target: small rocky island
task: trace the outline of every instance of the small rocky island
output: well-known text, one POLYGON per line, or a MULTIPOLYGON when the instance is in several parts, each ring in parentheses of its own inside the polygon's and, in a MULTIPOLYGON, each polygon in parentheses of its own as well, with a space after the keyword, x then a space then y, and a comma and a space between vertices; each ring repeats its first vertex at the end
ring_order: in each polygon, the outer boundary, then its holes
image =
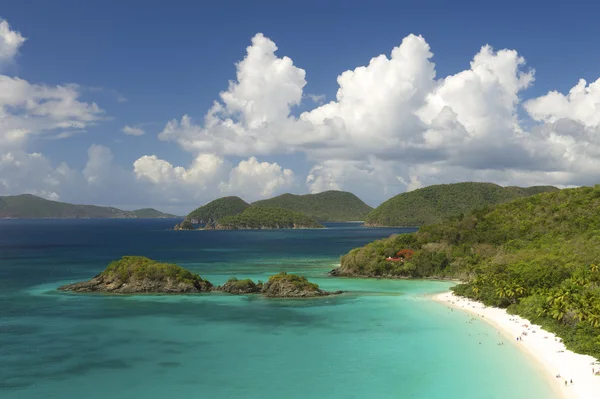
POLYGON ((285 272, 281 272, 281 273, 271 276, 267 282, 262 285, 261 293, 267 297, 294 297, 298 298, 305 297, 312 297, 325 296, 333 294, 339 294, 343 291, 330 292, 321 290, 317 284, 309 282, 305 277, 292 274, 288 274, 285 272))
POLYGON ((236 294, 243 294, 260 293, 266 297, 277 298, 306 298, 324 296, 343 293, 341 291, 329 292, 320 289, 318 285, 309 281, 305 277, 281 272, 275 275, 272 275, 266 283, 261 282, 255 283, 251 279, 239 280, 234 277, 229 280, 222 286, 218 286, 213 290, 236 294))
POLYGON ((158 262, 145 257, 137 256, 125 256, 119 260, 111 262, 103 272, 88 281, 65 285, 57 289, 62 291, 85 292, 99 292, 121 294, 148 293, 191 293, 208 292, 212 290, 213 285, 199 276, 177 265, 158 262))
POLYGON ((208 281, 193 273, 175 264, 161 263, 142 256, 125 256, 121 259, 113 262, 101 273, 88 281, 65 285, 58 290, 83 293, 142 294, 181 294, 211 292, 222 292, 239 295, 244 294, 261 294, 267 297, 278 298, 306 298, 324 296, 341 293, 341 291, 329 292, 320 289, 317 284, 309 282, 305 277, 283 272, 270 277, 266 283, 260 282, 256 283, 249 279, 239 280, 234 277, 229 280, 222 286, 215 286, 208 281))

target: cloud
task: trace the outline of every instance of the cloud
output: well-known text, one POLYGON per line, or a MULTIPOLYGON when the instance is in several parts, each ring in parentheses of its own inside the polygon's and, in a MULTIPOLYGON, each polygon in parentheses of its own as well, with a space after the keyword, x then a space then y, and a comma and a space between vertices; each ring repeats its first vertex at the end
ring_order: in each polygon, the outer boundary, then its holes
POLYGON ((138 179, 146 180, 156 184, 187 184, 192 185, 197 189, 206 189, 208 183, 218 176, 224 164, 224 160, 212 154, 200 154, 194 160, 191 165, 187 168, 179 166, 175 167, 167 161, 160 159, 156 155, 148 156, 143 156, 134 162, 134 172, 138 179))
POLYGON ((127 135, 136 136, 140 136, 145 134, 145 131, 142 129, 138 127, 132 127, 128 125, 125 125, 121 131, 127 135))
POLYGON ((195 125, 189 115, 184 115, 180 121, 174 120, 170 121, 159 135, 159 139, 176 141, 186 150, 193 152, 215 152, 225 155, 236 155, 243 156, 272 153, 282 150, 282 145, 287 145, 294 134, 294 119, 290 115, 291 109, 301 103, 303 88, 306 84, 305 71, 295 66, 289 57, 278 58, 275 54, 277 47, 275 43, 260 33, 252 38, 252 45, 248 47, 246 57, 236 65, 237 73, 237 81, 231 81, 228 90, 220 93, 220 101, 216 101, 204 117, 204 126, 195 125))
POLYGON ((251 157, 247 160, 243 160, 234 168, 229 172, 229 181, 220 184, 221 193, 228 194, 234 194, 240 196, 248 201, 252 201, 272 196, 281 193, 294 187, 295 181, 295 176, 292 170, 288 169, 284 169, 276 163, 260 162, 254 157, 251 157))
POLYGON ((8 148, 22 145, 29 137, 51 133, 58 129, 64 132, 83 129, 102 118, 103 112, 95 103, 89 103, 78 101, 79 95, 78 86, 73 84, 65 85, 51 86, 32 84, 22 79, 0 75, 0 138, 0 148, 8 148))
MULTIPOLYGON (((42 170, 49 170, 49 162, 42 154, 36 153, 27 154, 25 149, 30 139, 41 136, 51 139, 62 139, 84 132, 86 127, 102 119, 104 111, 94 103, 80 101, 80 86, 73 84, 51 86, 40 84, 34 84, 20 78, 0 75, 0 156, 4 161, 5 170, 12 165, 20 165, 24 168, 19 173, 12 169, 13 182, 9 184, 7 177, 3 181, 3 187, 14 186, 15 175, 30 176, 34 171, 28 169, 29 165, 34 165, 42 170)), ((11 30, 7 21, 0 19, 0 64, 13 61, 25 39, 19 32, 11 30)), ((19 182, 18 187, 29 186, 24 182, 19 182)), ((27 189, 35 192, 35 187, 31 186, 27 189)), ((32 177, 32 182, 37 180, 32 177)))
POLYGON ((375 157, 370 157, 364 160, 326 160, 313 167, 306 178, 306 185, 311 194, 331 190, 345 190, 355 193, 368 203, 377 204, 403 190, 399 176, 403 173, 405 167, 393 161, 381 160, 375 157))
POLYGON ((141 157, 134 162, 134 172, 138 180, 147 182, 152 184, 156 190, 169 195, 169 201, 178 202, 194 200, 202 202, 223 195, 235 195, 240 196, 248 201, 264 198, 284 191, 293 187, 295 182, 294 173, 289 169, 284 169, 276 163, 260 162, 254 157, 241 161, 234 167, 227 161, 213 154, 199 154, 188 167, 174 166, 169 162, 154 155, 141 157))
POLYGON ((526 66, 525 58, 516 51, 508 49, 496 50, 485 44, 473 58, 468 69, 441 78, 437 78, 431 48, 422 36, 409 35, 387 55, 373 57, 367 65, 343 72, 337 77, 338 87, 335 99, 294 117, 293 110, 303 96, 317 100, 322 98, 304 93, 305 73, 288 58, 276 56, 277 45, 261 34, 256 34, 243 61, 237 64, 237 77, 206 114, 202 125, 196 124, 188 115, 168 123, 159 137, 164 140, 176 141, 182 148, 193 153, 211 151, 225 157, 231 155, 243 156, 300 153, 314 165, 306 180, 307 188, 313 192, 329 189, 355 189, 376 201, 393 192, 413 189, 432 182, 457 181, 485 176, 511 184, 514 180, 526 184, 525 176, 531 176, 531 182, 539 182, 544 175, 554 184, 568 185, 575 181, 592 181, 598 176, 594 169, 600 166, 600 149, 598 140, 600 80, 588 86, 581 80, 566 96, 555 92, 522 103, 523 94, 535 81, 535 70, 526 66), (522 123, 521 105, 538 124, 527 130, 522 123), (576 173, 586 173, 585 179, 576 173))
POLYGON ((22 36, 20 32, 11 30, 9 23, 6 20, 0 19, 0 66, 4 63, 8 63, 12 62, 18 53, 19 49, 22 45, 25 42, 26 38, 22 36))
MULTIPOLYGON (((196 205, 225 194, 253 200, 292 190, 316 192, 333 189, 350 190, 374 205, 398 193, 426 185, 471 180, 511 185, 549 184, 567 186, 597 183, 600 166, 600 80, 591 83, 581 80, 567 93, 552 92, 523 101, 535 80, 535 71, 516 50, 481 47, 465 70, 437 77, 433 51, 423 36, 409 35, 388 53, 373 57, 367 64, 341 73, 337 78, 337 91, 330 101, 319 95, 304 92, 308 75, 288 57, 278 54, 276 44, 261 33, 254 36, 242 60, 236 64, 236 74, 209 109, 201 112, 197 122, 189 114, 167 122, 158 138, 177 143, 193 160, 186 166, 178 166, 155 155, 139 155, 132 168, 116 166, 109 148, 93 145, 89 148, 87 165, 79 172, 62 163, 56 166, 44 155, 27 151, 27 144, 37 137, 64 138, 103 120, 103 111, 94 103, 80 101, 81 87, 72 84, 53 86, 33 84, 21 79, 0 75, 0 190, 5 193, 36 192, 52 198, 126 202, 162 204, 196 205), (272 155, 295 154, 292 160, 304 158, 311 171, 303 176, 272 161, 272 155), (297 107, 308 97, 315 107, 299 114, 297 107)), ((0 54, 16 54, 24 38, 0 23, 0 54), (13 50, 5 50, 10 35, 13 50)), ((123 126, 124 134, 143 135, 142 125, 123 126)))
POLYGON ((570 119, 578 122, 586 126, 600 127, 600 79, 588 85, 584 79, 580 79, 578 83, 571 89, 566 96, 556 91, 552 91, 545 95, 525 102, 524 107, 533 119, 541 122, 554 123, 561 119, 570 119))

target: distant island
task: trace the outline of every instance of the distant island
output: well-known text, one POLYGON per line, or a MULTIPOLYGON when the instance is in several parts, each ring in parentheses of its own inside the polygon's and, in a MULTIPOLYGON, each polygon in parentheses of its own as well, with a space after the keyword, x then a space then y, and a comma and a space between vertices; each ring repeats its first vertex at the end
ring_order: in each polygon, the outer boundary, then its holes
POLYGON ((12 196, 0 196, 0 219, 18 219, 22 218, 27 219, 43 219, 47 218, 62 219, 91 218, 176 218, 177 216, 161 212, 151 208, 147 208, 131 211, 126 211, 112 207, 106 207, 90 205, 79 205, 49 200, 29 194, 12 196))
POLYGON ((384 202, 368 214, 365 220, 365 225, 372 227, 392 226, 413 227, 439 222, 448 217, 466 213, 481 207, 507 202, 515 199, 529 196, 544 192, 554 192, 560 189, 550 186, 537 186, 525 188, 517 187, 504 187, 491 183, 464 182, 451 184, 435 185, 400 194, 384 202))
POLYGON ((280 298, 304 298, 324 296, 341 293, 341 291, 329 292, 320 289, 317 284, 309 282, 305 277, 283 272, 270 277, 266 283, 259 282, 255 284, 251 279, 239 280, 234 277, 229 280, 222 286, 215 286, 208 281, 193 273, 175 264, 162 263, 142 256, 125 256, 119 260, 111 262, 104 271, 88 281, 61 286, 57 290, 84 293, 139 294, 181 294, 215 292, 221 292, 233 294, 261 294, 267 297, 280 298))
POLYGON ((240 198, 236 196, 225 197, 219 198, 204 205, 194 210, 187 215, 185 219, 194 224, 203 224, 214 225, 222 218, 228 216, 234 216, 239 214, 251 206, 240 198))
MULTIPOLYGON (((200 228, 208 229, 241 228, 260 228, 258 227, 238 227, 242 225, 239 219, 235 220, 226 219, 225 223, 221 222, 223 218, 240 215, 249 208, 255 208, 259 207, 272 209, 277 208, 301 214, 311 219, 310 226, 301 227, 323 227, 314 222, 335 222, 362 221, 373 208, 366 204, 352 193, 340 191, 327 191, 322 193, 301 195, 285 194, 269 199, 261 200, 250 204, 235 196, 222 197, 208 203, 190 212, 181 223, 175 226, 175 230, 194 230, 200 228)), ((275 220, 268 221, 261 215, 260 220, 264 228, 292 228, 294 223, 281 223, 275 220)), ((287 213, 288 217, 292 217, 293 213, 287 213)), ((282 212, 270 212, 274 215, 282 212)))
POLYGON ((319 222, 338 222, 361 221, 365 220, 367 214, 374 209, 366 204, 355 195, 349 192, 331 190, 315 194, 297 195, 288 193, 269 199, 262 200, 254 202, 251 206, 262 206, 282 208, 302 213, 313 218, 319 222))
POLYGON ((317 222, 312 218, 301 213, 281 208, 258 206, 251 206, 241 213, 234 216, 229 216, 221 218, 215 226, 215 229, 220 230, 255 229, 281 229, 304 228, 323 228, 324 226, 317 222))
POLYGON ((508 308, 509 312, 525 318, 562 338, 568 349, 600 358, 600 216, 600 185, 593 187, 557 190, 478 209, 463 215, 455 216, 437 224, 422 226, 417 233, 395 235, 352 250, 341 258, 341 265, 331 273, 340 276, 404 278, 444 278, 459 279, 465 282, 452 288, 455 293, 484 303, 489 306, 508 308))

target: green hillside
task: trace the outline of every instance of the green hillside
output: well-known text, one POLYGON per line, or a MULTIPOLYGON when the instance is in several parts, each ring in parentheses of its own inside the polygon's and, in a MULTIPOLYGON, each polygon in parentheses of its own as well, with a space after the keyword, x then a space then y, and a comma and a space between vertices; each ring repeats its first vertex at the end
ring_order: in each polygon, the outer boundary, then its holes
POLYGON ((272 229, 295 228, 321 228, 324 227, 312 218, 301 213, 281 208, 258 206, 251 206, 238 215, 221 218, 216 226, 217 229, 272 229))
POLYGON ((353 250, 341 258, 341 265, 335 274, 416 278, 432 277, 459 278, 466 282, 455 287, 455 292, 494 306, 507 307, 509 311, 520 315, 559 335, 570 349, 600 358, 600 229, 600 185, 593 188, 585 187, 541 194, 477 210, 462 216, 458 216, 441 223, 422 227, 417 233, 398 235, 353 250), (386 261, 387 256, 398 257, 398 251, 403 251, 405 261, 386 261))
POLYGON ((28 194, 13 196, 6 196, 0 197, 0 218, 28 218, 32 219, 41 218, 172 218, 176 216, 160 212, 154 209, 149 208, 132 211, 125 211, 117 208, 88 205, 76 205, 67 203, 48 200, 28 194))
POLYGON ((250 205, 238 197, 234 196, 222 197, 210 202, 207 204, 196 209, 188 214, 186 218, 187 221, 193 221, 194 223, 207 224, 213 224, 217 222, 222 218, 226 216, 233 216, 241 213, 250 206, 250 205))
POLYGON ((365 225, 370 226, 419 226, 439 222, 447 217, 461 214, 484 206, 506 202, 518 198, 525 197, 544 192, 558 191, 557 188, 549 186, 539 186, 526 188, 514 187, 504 187, 491 183, 464 182, 452 184, 436 185, 400 194, 386 201, 367 215, 365 225))
POLYGON ((340 191, 327 191, 323 193, 302 195, 285 194, 269 199, 254 202, 252 206, 263 206, 283 208, 302 213, 322 222, 333 222, 362 221, 373 208, 366 204, 352 193, 340 191))

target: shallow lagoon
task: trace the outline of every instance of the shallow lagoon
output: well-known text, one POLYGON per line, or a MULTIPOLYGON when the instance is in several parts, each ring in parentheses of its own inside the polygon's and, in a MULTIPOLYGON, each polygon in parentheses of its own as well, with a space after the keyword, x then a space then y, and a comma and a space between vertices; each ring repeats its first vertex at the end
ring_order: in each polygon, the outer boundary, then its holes
POLYGON ((0 397, 5 398, 241 398, 498 398, 554 398, 553 394, 535 365, 513 345, 497 345, 505 339, 487 324, 427 299, 429 294, 446 290, 451 283, 427 281, 402 281, 328 278, 325 272, 335 266, 340 255, 354 247, 405 229, 365 229, 356 224, 333 224, 324 230, 266 231, 165 231, 175 222, 167 220, 113 220, 57 221, 0 221, 0 397), (55 292, 59 284, 89 278, 101 271, 110 260, 127 254, 140 255, 177 263, 220 285, 230 277, 264 279, 281 270, 303 274, 326 289, 350 291, 340 296, 305 300, 279 300, 218 294, 187 296, 133 296, 76 295, 55 292))

